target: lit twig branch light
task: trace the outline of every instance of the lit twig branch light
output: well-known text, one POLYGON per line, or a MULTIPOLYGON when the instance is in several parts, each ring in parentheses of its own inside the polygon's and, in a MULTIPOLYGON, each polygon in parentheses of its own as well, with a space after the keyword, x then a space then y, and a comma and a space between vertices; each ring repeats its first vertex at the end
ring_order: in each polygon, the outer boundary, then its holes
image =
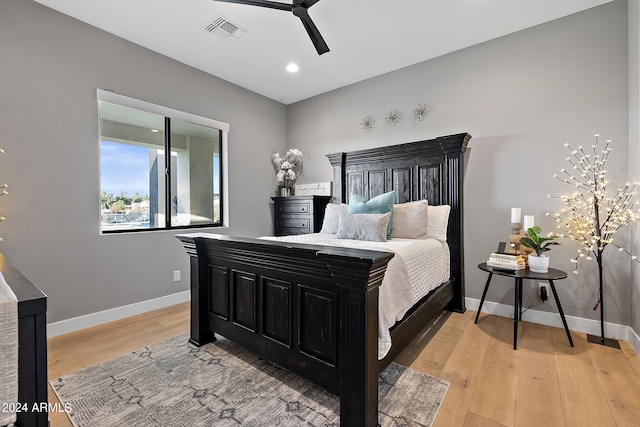
MULTIPOLYGON (((4 183, 1 187, 0 185, 0 197, 4 195, 8 194, 8 184, 4 183)), ((7 219, 5 217, 0 215, 0 222, 2 222, 7 219)), ((0 154, 4 154, 5 150, 2 148, 0 148, 0 154)), ((4 239, 1 235, 0 237, 0 241, 1 243, 4 239)), ((2 210, 0 207, 0 212, 2 212, 2 210)))
MULTIPOLYGON (((614 234, 622 227, 640 219, 640 202, 634 201, 637 184, 627 182, 609 195, 607 194, 606 165, 611 149, 611 140, 607 140, 602 150, 598 151, 599 135, 595 134, 595 144, 586 150, 581 146, 574 149, 569 144, 565 144, 572 154, 566 159, 572 166, 572 173, 562 169, 560 175, 553 175, 559 180, 574 187, 574 192, 570 195, 558 196, 567 206, 559 212, 550 215, 557 223, 557 228, 561 231, 560 235, 576 242, 580 246, 575 257, 571 260, 574 265, 574 273, 578 273, 578 264, 580 259, 592 260, 591 254, 595 257, 599 267, 600 291, 598 303, 594 309, 602 302, 602 255, 605 248, 610 244, 629 254, 632 260, 639 262, 637 258, 614 242, 614 234)), ((601 312, 602 336, 601 340, 604 344, 603 316, 601 312)))
MULTIPOLYGON (((607 195, 606 163, 612 149, 610 146, 611 140, 607 140, 606 144, 600 153, 597 152, 599 135, 595 135, 595 143, 591 147, 594 154, 588 154, 581 146, 575 149, 568 144, 564 144, 571 152, 571 156, 566 159, 573 165, 574 175, 562 168, 561 175, 553 175, 559 180, 574 187, 575 191, 570 195, 558 196, 567 207, 551 215, 557 223, 557 228, 562 231, 561 235, 577 242, 580 246, 575 257, 571 260, 575 265, 574 273, 578 271, 578 260, 582 258, 591 259, 590 254, 595 255, 598 259, 607 245, 614 242, 613 235, 622 227, 640 218, 639 201, 634 201, 636 185, 628 182, 621 188, 617 188, 613 195, 607 195)), ((637 257, 631 258, 637 261, 637 257)))

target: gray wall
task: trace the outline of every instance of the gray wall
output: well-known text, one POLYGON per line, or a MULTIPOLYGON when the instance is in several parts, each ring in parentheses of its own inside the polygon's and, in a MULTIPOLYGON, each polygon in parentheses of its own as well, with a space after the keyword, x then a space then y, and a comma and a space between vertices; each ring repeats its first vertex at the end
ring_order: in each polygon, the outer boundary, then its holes
MULTIPOLYGON (((635 182, 640 182, 640 2, 636 0, 629 0, 629 105, 629 128, 630 154, 629 159, 631 179, 635 182)), ((632 261, 631 314, 631 327, 639 337, 640 335, 640 290, 640 264, 632 261)), ((637 223, 632 226, 632 243, 633 253, 640 254, 640 227, 637 223)))
MULTIPOLYGON (((465 234, 468 296, 479 298, 485 276, 475 267, 508 234, 509 208, 519 206, 547 231, 554 226, 543 213, 559 209, 562 204, 546 198, 547 193, 562 194, 569 191, 551 177, 566 165, 564 143, 590 145, 595 131, 615 141, 610 167, 612 182, 626 181, 630 165, 638 164, 638 129, 627 119, 638 95, 637 80, 628 79, 627 54, 627 4, 623 0, 391 73, 287 107, 137 46, 27 0, 5 0, 0 3, 0 144, 8 153, 0 158, 0 180, 9 182, 11 194, 0 199, 7 221, 0 225, 5 241, 0 247, 10 261, 49 295, 49 323, 187 290, 188 261, 173 232, 161 232, 100 236, 98 221, 99 186, 96 88, 113 89, 122 94, 230 123, 230 159, 231 227, 223 233, 252 236, 271 233, 272 226, 269 202, 276 183, 268 160, 271 152, 295 146, 305 153, 305 175, 301 182, 329 181, 333 178, 325 153, 419 140, 459 132, 472 133, 465 179, 465 234), (426 102, 433 110, 424 122, 413 123, 408 115, 419 102, 426 102), (384 123, 384 115, 393 107, 404 113, 401 123, 392 129, 384 123), (365 134, 358 123, 367 113, 376 116, 377 128, 365 134), (172 270, 183 270, 183 282, 172 283, 172 270)), ((640 328, 640 310, 627 302, 640 296, 640 271, 625 258, 609 250, 607 264, 607 320, 640 328)), ((594 265, 582 264, 580 274, 562 282, 560 292, 568 314, 597 319, 591 308, 595 299, 594 265)), ((552 251, 552 266, 570 271, 573 246, 568 242, 552 251)), ((497 280, 488 300, 512 304, 511 282, 497 280)), ((556 311, 548 303, 537 309, 556 311)), ((640 248, 637 232, 633 242, 640 248)))
MULTIPOLYGON (((628 126, 627 1, 617 1, 612 3, 365 81, 289 106, 288 145, 303 150, 305 157, 305 182, 331 181, 331 169, 325 153, 413 141, 468 131, 472 136, 466 160, 464 211, 465 228, 464 232, 467 296, 479 299, 486 277, 476 266, 509 235, 510 207, 521 207, 523 214, 533 214, 546 233, 556 226, 544 213, 562 208, 561 201, 546 198, 549 193, 559 195, 571 192, 569 187, 551 177, 562 168, 569 167, 565 142, 590 147, 595 132, 614 141, 609 167, 611 181, 624 183, 628 178, 629 130, 628 126), (421 101, 431 106, 431 113, 424 122, 413 123, 409 113, 421 101), (403 114, 402 122, 394 127, 386 126, 384 116, 393 107, 403 114), (360 128, 360 119, 368 113, 376 117, 377 127, 369 134, 360 128)), ((610 249, 606 252, 606 320, 628 326, 630 319, 630 264, 627 258, 610 249)), ((599 314, 591 310, 597 298, 597 282, 592 274, 596 266, 594 262, 581 264, 579 275, 571 275, 558 286, 567 314, 596 319, 599 314)), ((573 268, 569 260, 576 250, 570 241, 565 241, 551 252, 552 266, 570 272, 573 268)), ((487 300, 512 305, 512 282, 503 277, 492 285, 487 300)), ((557 312, 554 304, 546 303, 536 309, 557 312)), ((528 284, 527 294, 536 299, 533 284, 528 284)), ((628 245, 628 233, 620 234, 628 245)))
POLYGON ((48 295, 48 321, 53 322, 188 290, 188 259, 172 231, 99 236, 99 154, 96 88, 112 89, 121 94, 229 123, 229 173, 231 226, 225 233, 254 236, 271 233, 270 195, 274 194, 276 182, 269 160, 271 152, 285 149, 287 110, 283 105, 130 43, 31 1, 3 0, 0 4, 0 143, 7 153, 0 158, 0 179, 10 184, 10 194, 0 200, 7 220, 0 225, 0 234, 6 238, 0 249, 17 268, 48 295), (172 271, 182 269, 182 281, 174 284, 172 271))

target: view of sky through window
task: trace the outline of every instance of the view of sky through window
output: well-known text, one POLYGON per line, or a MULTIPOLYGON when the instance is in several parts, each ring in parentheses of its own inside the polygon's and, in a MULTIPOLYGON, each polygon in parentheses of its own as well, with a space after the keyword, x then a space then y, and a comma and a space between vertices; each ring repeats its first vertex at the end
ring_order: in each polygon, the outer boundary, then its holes
POLYGON ((111 194, 117 195, 123 192, 129 195, 133 195, 137 193, 141 195, 149 195, 149 148, 127 144, 118 143, 106 141, 101 141, 100 147, 101 151, 101 175, 102 191, 111 194))

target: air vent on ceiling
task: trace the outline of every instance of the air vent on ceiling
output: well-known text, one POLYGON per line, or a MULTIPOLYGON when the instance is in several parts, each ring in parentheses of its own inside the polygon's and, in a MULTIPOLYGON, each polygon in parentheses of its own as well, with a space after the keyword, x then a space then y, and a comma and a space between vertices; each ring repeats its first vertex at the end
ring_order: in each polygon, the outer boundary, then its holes
POLYGON ((208 32, 217 36, 228 43, 232 43, 243 35, 248 31, 231 22, 225 18, 220 15, 218 15, 213 21, 204 27, 204 30, 208 32))

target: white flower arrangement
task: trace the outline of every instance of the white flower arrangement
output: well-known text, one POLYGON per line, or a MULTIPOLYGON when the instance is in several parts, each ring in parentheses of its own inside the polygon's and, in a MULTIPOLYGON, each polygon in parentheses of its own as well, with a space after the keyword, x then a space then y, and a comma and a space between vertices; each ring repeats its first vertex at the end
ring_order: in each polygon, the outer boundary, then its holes
POLYGON ((301 151, 297 149, 290 149, 286 151, 285 155, 281 157, 279 153, 272 153, 271 159, 278 182, 278 187, 292 188, 294 185, 297 179, 303 172, 303 155, 301 151))

